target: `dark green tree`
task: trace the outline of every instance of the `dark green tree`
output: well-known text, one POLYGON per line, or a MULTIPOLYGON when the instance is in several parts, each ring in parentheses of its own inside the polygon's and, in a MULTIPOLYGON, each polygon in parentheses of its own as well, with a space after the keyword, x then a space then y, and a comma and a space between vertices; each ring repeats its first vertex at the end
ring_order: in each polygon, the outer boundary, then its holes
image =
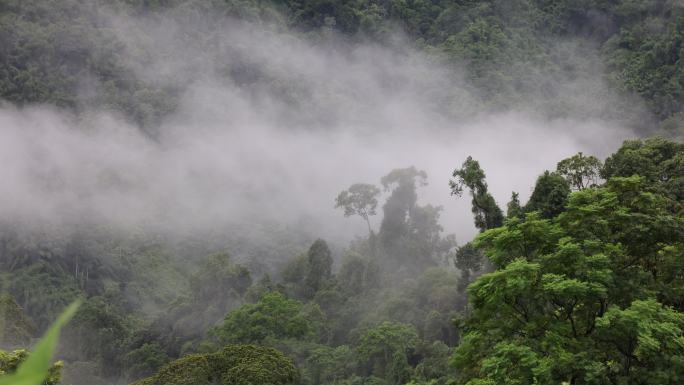
POLYGON ((449 181, 452 195, 461 196, 464 188, 469 189, 472 199, 472 210, 474 217, 476 227, 482 232, 502 225, 504 217, 502 212, 489 192, 485 179, 485 173, 481 168, 478 161, 474 160, 469 156, 459 169, 454 170, 453 177, 457 179, 449 181))
POLYGON ((402 169, 395 169, 381 179, 381 183, 386 191, 392 191, 383 207, 384 216, 380 228, 380 236, 384 246, 389 247, 393 242, 409 233, 409 218, 412 210, 416 207, 417 198, 416 187, 426 185, 427 174, 423 171, 417 170, 413 167, 402 169))
POLYGON ((683 316, 679 300, 671 301, 683 283, 665 270, 681 271, 682 264, 672 264, 669 252, 679 254, 684 221, 680 212, 672 209, 668 197, 650 192, 645 178, 636 176, 628 178, 613 177, 601 188, 589 188, 571 194, 564 212, 546 220, 537 213, 528 214, 524 221, 518 218, 506 221, 504 226, 484 232, 474 244, 483 249, 498 270, 482 276, 468 288, 473 310, 472 317, 464 323, 466 332, 453 357, 453 364, 460 370, 458 383, 477 384, 566 383, 579 384, 654 383, 677 384, 684 376, 679 360, 684 356, 684 347, 671 342, 682 337, 683 316))
POLYGON ((272 348, 250 345, 230 345, 215 353, 189 355, 165 365, 155 376, 137 382, 132 385, 211 385, 215 384, 230 385, 294 385, 299 376, 297 369, 292 361, 280 352, 272 348))
POLYGON ((321 346, 314 349, 307 360, 307 366, 311 372, 310 377, 311 384, 331 384, 340 383, 345 379, 351 377, 355 372, 355 361, 354 352, 347 344, 335 347, 321 346))
POLYGON ((662 192, 675 199, 680 200, 684 199, 684 144, 657 137, 642 140, 635 140, 625 141, 620 149, 614 154, 607 158, 601 176, 607 179, 615 176, 626 177, 634 175, 639 175, 645 178, 649 186, 657 191, 662 192))
POLYGON ((542 218, 551 218, 557 215, 563 211, 570 193, 570 186, 564 177, 557 173, 546 171, 537 179, 532 195, 524 208, 524 212, 539 211, 542 218))
POLYGON ((330 249, 325 241, 321 239, 317 239, 310 247, 307 254, 307 268, 305 280, 306 291, 309 298, 313 297, 317 291, 319 291, 330 279, 332 275, 332 267, 333 261, 330 249))
POLYGON ((519 196, 518 192, 512 192, 511 196, 511 200, 507 203, 507 218, 520 217, 523 215, 523 210, 520 203, 519 196))
POLYGON ((125 374, 128 379, 137 379, 152 376, 165 364, 170 360, 168 356, 158 342, 145 343, 141 346, 126 353, 122 360, 125 374))
POLYGON ((279 292, 270 292, 264 295, 256 304, 247 304, 228 313, 223 323, 213 329, 210 334, 220 343, 258 343, 268 337, 279 338, 311 338, 315 330, 315 326, 308 318, 303 304, 297 300, 289 299, 279 292))
POLYGON ((414 348, 418 338, 414 327, 410 325, 386 321, 375 327, 368 330, 361 336, 357 350, 361 362, 370 369, 372 374, 384 379, 388 384, 397 385, 404 384, 410 377, 410 367, 407 361, 410 350, 414 348))
POLYGON ((470 242, 469 242, 464 245, 459 247, 456 252, 454 258, 454 265, 461 273, 461 290, 464 290, 472 281, 473 275, 481 271, 484 265, 484 254, 470 242))

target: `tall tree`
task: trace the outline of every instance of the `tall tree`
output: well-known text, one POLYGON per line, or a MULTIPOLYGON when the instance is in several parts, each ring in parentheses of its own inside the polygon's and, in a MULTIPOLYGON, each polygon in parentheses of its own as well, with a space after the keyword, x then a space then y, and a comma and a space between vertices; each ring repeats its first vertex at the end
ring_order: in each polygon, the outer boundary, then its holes
POLYGON ((601 161, 597 158, 593 156, 586 156, 581 152, 557 163, 556 172, 565 178, 573 190, 581 190, 598 185, 600 177, 600 173, 603 166, 601 161))
POLYGON ((417 199, 416 189, 417 185, 426 186, 427 175, 425 171, 420 171, 414 167, 392 170, 389 174, 383 177, 381 181, 385 191, 392 191, 383 207, 384 216, 381 224, 380 235, 384 245, 388 246, 394 241, 409 233, 409 228, 408 218, 416 205, 417 199))
POLYGON ((319 291, 330 278, 332 273, 332 267, 333 261, 330 249, 325 241, 321 239, 317 239, 311 246, 307 254, 308 262, 305 283, 308 297, 313 297, 317 291, 319 291))
POLYGON ((472 197, 472 212, 474 216, 475 226, 482 232, 492 228, 498 227, 503 224, 503 213, 496 203, 492 195, 488 192, 488 188, 485 179, 485 174, 477 161, 468 156, 460 169, 453 170, 453 177, 457 179, 449 181, 452 195, 461 196, 464 188, 468 188, 472 197))
POLYGON ((519 217, 523 214, 523 210, 520 203, 519 197, 519 193, 515 192, 512 192, 511 199, 507 205, 507 218, 519 217))
POLYGON ((343 208, 345 217, 353 215, 358 215, 365 220, 368 226, 369 233, 372 233, 372 230, 369 218, 371 216, 376 215, 377 197, 381 192, 375 185, 358 183, 349 187, 347 190, 340 192, 336 199, 336 203, 335 208, 343 208))

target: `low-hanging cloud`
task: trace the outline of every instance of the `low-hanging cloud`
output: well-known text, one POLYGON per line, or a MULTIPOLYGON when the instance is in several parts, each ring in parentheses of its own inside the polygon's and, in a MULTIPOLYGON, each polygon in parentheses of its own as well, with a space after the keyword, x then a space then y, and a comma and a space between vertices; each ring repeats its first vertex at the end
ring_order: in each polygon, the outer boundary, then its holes
POLYGON ((480 161, 487 174, 489 185, 500 205, 505 205, 512 189, 527 197, 537 175, 578 150, 602 156, 614 151, 622 140, 633 134, 617 120, 604 119, 587 112, 611 108, 611 98, 595 98, 609 93, 599 80, 601 73, 591 73, 573 83, 558 83, 577 116, 549 119, 545 111, 534 112, 535 100, 520 111, 482 112, 477 94, 466 86, 462 74, 405 45, 384 47, 374 43, 344 42, 334 36, 314 40, 281 30, 237 21, 224 22, 213 41, 188 36, 185 25, 166 18, 147 20, 112 15, 109 20, 137 77, 153 84, 177 84, 181 90, 176 112, 166 117, 152 137, 120 116, 95 109, 78 117, 49 106, 19 107, 4 104, 0 111, 0 214, 5 221, 64 224, 101 223, 123 226, 144 226, 165 231, 213 229, 223 226, 273 222, 294 225, 314 235, 342 241, 366 230, 363 221, 344 217, 333 208, 336 194, 355 182, 375 183, 393 168, 415 166, 428 172, 429 184, 418 193, 422 202, 445 206, 441 218, 447 232, 455 232, 462 243, 474 234, 468 199, 450 198, 447 179, 469 154, 480 161))

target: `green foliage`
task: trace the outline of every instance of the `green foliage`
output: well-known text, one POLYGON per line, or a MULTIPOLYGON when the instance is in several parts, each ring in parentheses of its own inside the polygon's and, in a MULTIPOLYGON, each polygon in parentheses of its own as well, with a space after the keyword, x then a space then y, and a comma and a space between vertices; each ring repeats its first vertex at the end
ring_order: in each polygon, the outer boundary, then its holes
POLYGON ((472 199, 472 211, 474 216, 475 226, 482 232, 500 226, 503 222, 503 213, 496 203, 492 195, 488 193, 488 188, 485 179, 485 174, 476 160, 469 156, 464 162, 461 168, 454 170, 453 177, 458 179, 449 181, 452 195, 461 196, 464 188, 469 188, 472 199))
POLYGON ((602 175, 606 179, 613 177, 626 177, 638 175, 646 179, 649 188, 680 201, 684 199, 684 144, 655 137, 644 140, 635 140, 625 141, 622 147, 617 152, 606 159, 602 175))
POLYGON ((653 112, 661 118, 665 118, 677 112, 681 112, 681 104, 684 97, 684 90, 683 86, 684 72, 679 64, 681 57, 680 48, 682 44, 684 35, 684 19, 681 5, 676 5, 670 11, 672 15, 668 18, 654 18, 640 17, 632 28, 624 28, 609 41, 611 52, 609 62, 613 68, 615 78, 623 82, 621 87, 637 93, 646 99, 653 112))
POLYGON ((554 217, 563 211, 570 193, 571 192, 569 183, 563 176, 558 173, 553 173, 546 170, 537 180, 532 194, 527 204, 525 205, 524 210, 526 212, 539 211, 541 218, 550 218, 554 217))
POLYGON ((16 348, 22 346, 27 346, 35 332, 35 328, 19 306, 9 295, 0 295, 0 347, 5 348, 16 348))
MULTIPOLYGON (((413 167, 401 169, 395 169, 381 179, 381 183, 386 191, 392 191, 383 206, 384 215, 379 232, 379 245, 382 268, 391 271, 403 271, 407 273, 416 273, 439 262, 453 248, 455 241, 450 237, 441 238, 442 228, 439 224, 439 216, 442 208, 429 205, 421 206, 417 204, 417 187, 427 185, 427 174, 413 167)), ((372 233, 369 238, 370 246, 370 255, 375 256, 375 238, 372 233)))
POLYGON ((594 187, 598 185, 598 178, 603 166, 600 160, 593 156, 585 156, 580 152, 571 157, 558 162, 556 172, 565 178, 569 185, 575 190, 582 190, 589 187, 594 187))
POLYGON ((357 350, 360 360, 364 361, 374 374, 385 380, 388 384, 404 384, 409 378, 409 366, 407 361, 407 357, 409 350, 414 348, 418 337, 414 327, 410 325, 386 321, 375 327, 365 332, 361 337, 357 350))
MULTIPOLYGON (((226 297, 233 291, 240 295, 244 294, 251 285, 252 281, 249 270, 242 265, 231 263, 230 256, 226 253, 218 253, 206 257, 199 265, 199 271, 191 280, 191 290, 196 296, 196 300, 203 302, 215 301, 217 298, 226 297)), ((221 308, 225 309, 226 305, 221 308)))
POLYGON ((307 361, 307 365, 311 382, 314 384, 337 383, 341 380, 351 377, 355 371, 355 362, 356 358, 352 349, 349 346, 344 345, 335 347, 322 346, 313 350, 307 361))
MULTIPOLYGON (((58 315, 62 308, 66 306, 77 298, 80 292, 77 282, 71 277, 61 272, 54 272, 48 263, 40 261, 14 272, 6 278, 9 285, 9 292, 34 323, 39 330, 44 330, 58 315)), ((4 277, 0 277, 0 280, 5 281, 4 277)))
MULTIPOLYGON (((16 350, 11 352, 7 352, 0 350, 0 383, 6 384, 2 381, 6 379, 2 375, 10 375, 16 372, 19 367, 25 362, 30 355, 29 351, 23 350, 16 350)), ((57 361, 49 367, 47 373, 43 374, 42 380, 37 378, 23 379, 18 381, 18 384, 55 385, 59 385, 61 381, 61 373, 64 363, 61 361, 57 361)), ((7 384, 14 385, 16 384, 10 380, 7 384)))
POLYGON ((272 292, 265 294, 256 304, 247 304, 228 313, 223 323, 212 330, 212 336, 221 343, 250 343, 262 341, 268 337, 279 338, 311 338, 315 330, 315 326, 310 319, 307 319, 304 305, 299 301, 287 298, 279 292, 272 292))
MULTIPOLYGON (((608 79, 618 92, 635 94, 644 99, 653 113, 664 122, 682 112, 682 70, 679 64, 684 22, 684 9, 678 2, 618 0, 612 1, 582 0, 447 1, 397 0, 378 2, 366 0, 266 1, 247 0, 141 1, 69 1, 7 0, 0 9, 0 35, 5 49, 0 57, 0 98, 21 105, 47 103, 81 112, 90 109, 106 108, 120 112, 153 134, 160 121, 177 107, 180 95, 187 86, 183 81, 168 82, 139 75, 137 69, 152 62, 141 39, 129 49, 141 56, 133 63, 120 51, 127 43, 106 20, 110 15, 157 18, 161 15, 189 28, 189 33, 175 37, 185 43, 212 45, 213 39, 220 38, 221 25, 230 17, 282 28, 286 26, 316 38, 338 31, 348 40, 372 39, 383 42, 391 40, 392 32, 400 27, 415 45, 460 69, 465 66, 466 87, 480 98, 483 105, 476 108, 509 108, 533 100, 544 105, 551 115, 566 116, 578 107, 562 86, 595 69, 598 61, 604 61, 608 68, 608 79), (577 41, 579 47, 568 53, 559 41, 577 41), (188 21, 203 20, 192 26, 188 21)), ((241 64, 220 73, 241 81, 247 72, 241 64)), ((192 78, 201 61, 194 57, 186 73, 192 78)), ((636 115, 629 110, 628 114, 614 113, 613 117, 635 124, 623 115, 636 115)), ((202 59, 222 61, 211 52, 202 59)))
POLYGON ((293 294, 297 297, 304 298, 305 294, 304 282, 308 269, 308 255, 304 254, 301 254, 294 257, 290 258, 282 269, 281 274, 284 283, 292 288, 293 294))
POLYGON ((160 343, 154 342, 146 343, 138 348, 126 353, 122 360, 125 372, 129 378, 139 378, 152 376, 156 371, 169 361, 169 357, 159 344, 160 343))
POLYGON ((418 333, 419 337, 427 342, 440 341, 450 345, 456 344, 458 337, 453 322, 456 313, 465 307, 466 301, 462 292, 462 282, 457 273, 438 268, 428 268, 417 278, 407 281, 402 287, 387 290, 387 296, 381 299, 382 303, 380 307, 381 312, 376 322, 384 320, 390 320, 412 325, 418 333))
POLYGON ((230 345, 215 353, 190 355, 167 364, 153 377, 136 382, 134 385, 209 385, 213 384, 232 385, 252 385, 256 384, 271 385, 294 385, 298 377, 298 373, 294 363, 280 352, 274 349, 252 345, 230 345))
POLYGON ((380 191, 375 185, 357 183, 348 188, 350 189, 340 192, 336 199, 336 203, 335 208, 344 208, 344 216, 358 215, 364 219, 367 222, 369 233, 372 231, 369 219, 370 216, 376 215, 377 197, 380 193, 380 191))
POLYGON ((305 279, 306 291, 309 297, 313 297, 326 283, 331 277, 333 260, 330 249, 325 241, 321 239, 317 239, 312 245, 308 251, 307 256, 308 261, 306 275, 305 279))
POLYGON ((519 217, 523 215, 523 210, 520 203, 519 196, 518 192, 512 192, 511 199, 507 205, 507 210, 506 217, 508 218, 519 217))
POLYGON ((425 185, 427 177, 426 171, 420 171, 412 167, 410 168, 393 170, 380 180, 386 192, 391 190, 391 195, 383 206, 383 212, 384 214, 380 230, 380 236, 384 246, 389 248, 393 242, 405 236, 409 233, 409 224, 407 220, 411 212, 416 207, 417 198, 416 189, 417 185, 425 185))
MULTIPOLYGON (((472 316, 463 323, 466 333, 451 359, 458 372, 458 384, 520 384, 541 383, 608 384, 644 383, 675 384, 681 382, 683 345, 681 294, 681 251, 684 222, 679 202, 674 203, 662 179, 636 175, 628 177, 611 176, 604 186, 585 188, 571 194, 562 209, 544 219, 537 210, 521 218, 508 219, 503 226, 481 234, 475 242, 497 267, 496 271, 483 275, 469 286, 469 295, 473 308, 472 316)), ((616 170, 632 163, 622 161, 632 145, 641 148, 641 143, 627 143, 607 161, 606 170, 616 170)), ((656 140, 663 148, 678 148, 675 144, 656 140)), ((682 172, 673 172, 672 178, 679 178, 682 172)), ((558 184, 568 182, 557 176, 558 184)))
POLYGON ((449 382, 452 373, 449 364, 449 358, 451 354, 451 350, 447 345, 440 341, 436 341, 429 343, 420 340, 412 354, 421 362, 416 366, 412 377, 413 381, 418 381, 417 384, 438 385, 443 385, 449 382))
MULTIPOLYGON (((487 379, 485 383, 499 384, 504 385, 519 385, 541 383, 553 383, 549 375, 549 367, 548 358, 542 357, 526 346, 513 343, 499 343, 494 347, 491 355, 483 360, 481 370, 487 379)), ((467 384, 478 384, 482 382, 475 380, 467 384)))
POLYGON ((654 300, 634 301, 628 308, 622 309, 616 306, 609 308, 603 317, 597 320, 597 338, 613 347, 608 358, 610 364, 611 376, 618 382, 676 384, 684 380, 684 314, 672 308, 663 306, 654 300))
POLYGON ((23 351, 16 352, 9 354, 0 351, 0 376, 0 385, 55 385, 59 383, 60 377, 61 362, 51 366, 50 361, 59 339, 59 334, 61 329, 74 315, 78 309, 80 302, 75 302, 68 307, 58 318, 43 337, 34 348, 32 353, 27 358, 27 353, 23 351))
MULTIPOLYGON (((269 230, 269 243, 247 248, 235 241, 230 250, 237 255, 258 255, 249 267, 237 264, 211 242, 199 242, 176 254, 188 262, 176 260, 154 241, 119 242, 109 233, 101 239, 90 234, 72 238, 23 237, 3 230, 0 251, 0 279, 14 300, 0 296, 0 346, 26 346, 36 330, 45 330, 63 307, 84 294, 88 298, 64 333, 71 337, 60 355, 100 376, 147 377, 184 352, 211 351, 211 343, 201 344, 209 327, 226 317, 210 334, 218 342, 255 343, 281 346, 302 368, 301 384, 372 385, 402 384, 443 385, 453 379, 467 384, 678 384, 683 382, 684 238, 684 152, 682 143, 655 138, 627 142, 604 163, 580 153, 558 163, 556 171, 541 175, 525 208, 514 192, 505 218, 491 195, 478 162, 469 157, 453 175, 452 193, 470 189, 475 225, 484 233, 456 250, 453 238, 441 238, 440 207, 418 205, 417 190, 428 176, 414 167, 394 170, 380 181, 389 194, 377 238, 368 218, 376 213, 378 188, 358 183, 338 195, 336 205, 348 215, 359 215, 367 222, 370 236, 352 244, 336 275, 328 245, 317 240, 306 253, 292 259, 272 282, 268 275, 254 285, 252 275, 268 271, 276 255, 294 255, 303 241, 269 230), (462 276, 450 269, 433 269, 451 256, 462 276), (452 360, 458 370, 447 371, 445 360, 458 341, 452 360), (471 309, 466 306, 463 290, 470 284, 471 309)), ((468 109, 485 111, 515 108, 523 103, 555 117, 576 116, 575 89, 562 87, 606 67, 606 79, 621 97, 639 96, 671 137, 682 136, 684 7, 677 1, 592 0, 372 1, 141 0, 113 1, 0 0, 0 99, 21 106, 46 104, 74 111, 81 118, 94 109, 116 111, 153 135, 159 123, 174 110, 187 85, 177 79, 154 81, 139 75, 137 69, 153 63, 143 30, 124 32, 140 37, 128 53, 108 15, 160 18, 188 28, 170 38, 187 47, 224 41, 222 24, 238 19, 290 27, 304 38, 320 43, 333 29, 345 34, 340 41, 389 41, 397 25, 407 33, 405 38, 441 65, 452 66, 466 80, 460 91, 478 95, 468 109)), ((136 384, 291 384, 298 380, 292 361, 268 348, 240 346, 218 352, 185 356, 136 384)), ((189 59, 185 70, 191 83, 209 62, 222 81, 243 84, 264 75, 238 59, 236 66, 223 65, 224 59, 212 52, 189 59)), ((624 120, 631 125, 656 125, 615 103, 595 114, 624 120)), ((0 353, 2 371, 13 374, 20 362, 32 362, 25 352, 0 353)), ((39 382, 57 383, 59 364, 46 375, 42 363, 39 382)), ((451 106, 440 109, 448 115, 464 108, 451 106)), ((40 350, 29 357, 45 361, 40 350)))
POLYGON ((379 267, 375 261, 356 253, 349 253, 343 259, 338 273, 336 277, 339 285, 343 293, 349 297, 366 293, 372 289, 378 287, 380 283, 380 274, 379 267))
POLYGON ((471 277, 482 269, 484 264, 483 253, 470 242, 457 249, 454 260, 455 267, 460 270, 461 274, 462 282, 461 286, 464 287, 468 285, 471 281, 471 277))
POLYGON ((18 104, 47 103, 74 109, 98 106, 110 107, 126 114, 143 126, 149 126, 159 121, 162 115, 172 110, 175 106, 172 90, 136 79, 130 66, 120 54, 121 43, 110 29, 98 22, 102 16, 98 8, 107 3, 90 6, 88 2, 80 0, 56 1, 4 1, 0 10, 0 32, 4 49, 0 59, 2 66, 0 73, 0 97, 18 104))
MULTIPOLYGON (((176 295, 160 303, 162 311, 150 326, 143 325, 142 329, 149 327, 155 335, 142 338, 132 344, 125 343, 125 350, 136 349, 155 338, 161 340, 164 350, 171 356, 177 356, 187 351, 194 351, 200 340, 206 336, 206 331, 224 318, 227 312, 242 304, 243 299, 252 283, 251 274, 245 266, 233 262, 227 253, 220 252, 202 256, 194 260, 196 266, 185 266, 184 268, 196 270, 189 277, 180 275, 177 269, 184 267, 167 259, 158 262, 166 270, 159 280, 175 279, 177 283, 176 295)), ((166 288, 153 287, 153 292, 158 293, 166 288)), ((150 271, 150 267, 140 266, 145 271, 150 271)), ((159 268, 155 265, 151 270, 155 272, 159 268)), ((143 311, 150 311, 143 307, 143 311)))
POLYGON ((85 301, 75 314, 71 323, 65 327, 64 332, 66 342, 61 350, 65 358, 70 361, 86 361, 90 359, 96 359, 103 364, 101 368, 102 372, 107 375, 120 375, 123 357, 126 347, 125 343, 132 330, 133 326, 120 309, 102 297, 94 297, 85 301))
POLYGON ((306 254, 299 255, 292 258, 286 263, 281 272, 282 280, 283 278, 285 292, 298 299, 309 300, 316 296, 317 292, 325 289, 333 285, 332 276, 332 267, 333 261, 331 252, 326 242, 321 239, 317 239, 309 248, 306 254))

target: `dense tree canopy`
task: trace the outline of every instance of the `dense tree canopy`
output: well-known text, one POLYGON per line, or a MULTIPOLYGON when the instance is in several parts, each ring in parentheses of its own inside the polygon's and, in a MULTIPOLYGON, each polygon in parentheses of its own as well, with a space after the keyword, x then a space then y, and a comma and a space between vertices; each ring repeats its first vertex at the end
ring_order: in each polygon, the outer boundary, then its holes
MULTIPOLYGON (((504 225, 481 234, 475 242, 496 266, 496 271, 482 276, 468 288, 474 312, 466 324, 466 335, 453 356, 453 363, 458 369, 460 383, 477 384, 567 383, 580 384, 650 383, 674 384, 682 381, 682 344, 682 304, 678 297, 681 292, 682 254, 684 223, 679 203, 675 204, 662 187, 666 180, 638 175, 626 177, 616 175, 613 166, 634 144, 627 141, 622 149, 608 160, 604 175, 609 178, 604 186, 583 189, 570 195, 561 210, 531 212, 522 217, 509 219, 504 225)), ((553 196, 556 190, 544 189, 539 194, 553 196)), ((669 143, 656 139, 661 144, 669 143)))
POLYGON ((306 316, 303 304, 295 300, 288 299, 279 292, 266 293, 256 304, 246 305, 228 314, 223 324, 216 328, 213 333, 220 342, 247 343, 259 342, 268 337, 283 338, 300 338, 310 336, 314 331, 311 322, 306 316))
MULTIPOLYGON (((474 240, 457 246, 450 237, 441 237, 438 208, 420 204, 416 192, 427 176, 414 168, 396 169, 381 180, 388 190, 381 230, 353 241, 340 259, 323 239, 314 240, 275 272, 253 280, 251 270, 222 251, 197 256, 187 265, 157 243, 117 243, 116 255, 123 266, 116 270, 90 263, 105 245, 79 245, 75 240, 59 241, 74 252, 30 253, 42 247, 6 235, 5 252, 13 263, 2 268, 22 275, 2 275, 10 294, 17 293, 34 309, 27 313, 9 296, 2 297, 4 344, 28 345, 40 326, 34 327, 31 316, 54 300, 67 300, 44 288, 64 287, 88 297, 67 328, 59 356, 65 360, 63 376, 75 385, 98 384, 111 378, 143 385, 185 383, 347 385, 558 384, 680 383, 683 379, 684 297, 684 223, 679 185, 683 177, 682 145, 662 138, 626 141, 603 165, 593 157, 579 154, 560 162, 557 172, 544 171, 525 205, 514 192, 505 218, 490 194, 480 165, 470 157, 456 172, 452 190, 471 189, 474 212, 482 231, 474 240), (69 255, 78 259, 79 267, 99 270, 87 287, 61 266, 77 267, 69 255), (176 290, 156 280, 147 277, 163 277, 177 281, 176 290), (18 277, 32 277, 31 271, 42 272, 31 280, 20 282, 18 277), (50 276, 42 290, 38 280, 50 276), (57 262, 56 267, 45 263, 49 258, 57 262)), ((25 352, 4 353, 7 362, 18 362, 25 352)))
POLYGON ((28 345, 35 333, 35 327, 16 302, 9 295, 0 295, 0 348, 8 349, 9 348, 15 348, 28 345))
MULTIPOLYGON (((532 98, 548 106, 553 115, 562 116, 575 106, 567 100, 562 108, 557 105, 564 92, 559 85, 595 68, 594 55, 606 64, 605 79, 620 94, 643 98, 657 121, 665 128, 674 127, 673 135, 681 135, 683 90, 679 48, 682 43, 684 8, 676 1, 653 1, 637 2, 629 0, 573 2, 569 0, 463 1, 392 1, 379 3, 371 1, 222 1, 210 0, 176 1, 51 1, 41 0, 21 1, 5 0, 0 5, 0 40, 4 49, 0 56, 0 98, 19 104, 47 103, 79 111, 102 107, 123 113, 152 133, 164 116, 176 109, 185 84, 172 84, 138 75, 135 65, 118 51, 125 43, 108 21, 111 15, 127 17, 154 17, 162 14, 183 25, 205 14, 212 15, 179 39, 190 39, 205 36, 201 43, 212 47, 222 24, 229 17, 286 27, 303 34, 323 36, 332 29, 351 40, 371 39, 387 42, 398 28, 404 30, 415 46, 466 71, 467 86, 477 91, 484 107, 508 108, 532 98), (558 40, 583 43, 583 50, 572 56, 558 49, 558 40), (586 60, 581 54, 591 52, 586 60)), ((220 71, 240 82, 249 81, 250 72, 240 65, 220 71)), ((618 118, 631 112, 619 106, 622 111, 606 112, 618 118)), ((140 50, 142 66, 151 62, 146 52, 140 50)))
POLYGON ((137 385, 177 385, 194 384, 251 385, 255 384, 272 385, 294 385, 298 375, 293 362, 275 349, 250 345, 230 345, 215 353, 189 355, 166 365, 154 376, 135 383, 137 385))
MULTIPOLYGON (((582 152, 559 160, 555 168, 540 173, 530 193, 517 187, 505 209, 497 203, 500 181, 487 181, 482 165, 470 156, 451 174, 450 191, 454 196, 469 192, 474 225, 480 234, 471 240, 444 234, 442 207, 422 201, 428 173, 413 166, 391 170, 375 184, 355 183, 335 196, 335 208, 365 221, 369 232, 344 245, 338 233, 323 241, 310 224, 290 224, 287 230, 269 229, 256 246, 221 228, 210 234, 171 236, 144 226, 122 229, 83 223, 72 227, 45 223, 11 223, 0 217, 0 349, 0 376, 11 374, 30 356, 28 350, 68 303, 82 297, 84 302, 63 332, 63 340, 45 385, 64 383, 74 385, 134 384, 139 385, 221 384, 240 385, 571 385, 684 384, 684 144, 671 138, 684 138, 684 3, 666 0, 307 0, 0 0, 0 108, 40 107, 68 113, 73 122, 87 121, 102 110, 142 131, 142 139, 156 144, 171 120, 196 88, 231 83, 245 100, 262 94, 282 96, 293 115, 318 107, 307 103, 336 94, 335 81, 324 84, 325 94, 305 95, 297 79, 258 67, 225 37, 233 24, 247 21, 255 29, 351 56, 369 53, 356 47, 388 46, 400 61, 412 62, 414 54, 434 67, 439 85, 427 91, 429 103, 449 125, 494 112, 540 111, 538 116, 558 122, 579 115, 584 122, 614 121, 644 137, 627 141, 604 161, 582 152), (170 41, 158 59, 153 51, 170 41), (148 26, 164 24, 163 33, 148 26), (668 137, 646 137, 657 132, 668 137)), ((394 104, 386 111, 368 110, 369 115, 390 114, 398 122, 406 116, 394 104)), ((265 62, 277 63, 283 53, 264 49, 265 62)), ((390 143, 392 139, 372 123, 372 134, 390 143)), ((395 90, 395 80, 378 77, 383 89, 395 90)), ((407 161, 426 164, 406 149, 399 149, 407 161)), ((431 180, 446 184, 449 175, 430 175, 431 180)), ((559 159, 577 150, 558 147, 559 159)), ((481 151, 501 151, 484 140, 481 151)), ((453 128, 454 141, 464 133, 453 128)), ((240 224, 250 232, 253 222, 240 224)), ((38 162, 48 173, 51 165, 38 162)))

